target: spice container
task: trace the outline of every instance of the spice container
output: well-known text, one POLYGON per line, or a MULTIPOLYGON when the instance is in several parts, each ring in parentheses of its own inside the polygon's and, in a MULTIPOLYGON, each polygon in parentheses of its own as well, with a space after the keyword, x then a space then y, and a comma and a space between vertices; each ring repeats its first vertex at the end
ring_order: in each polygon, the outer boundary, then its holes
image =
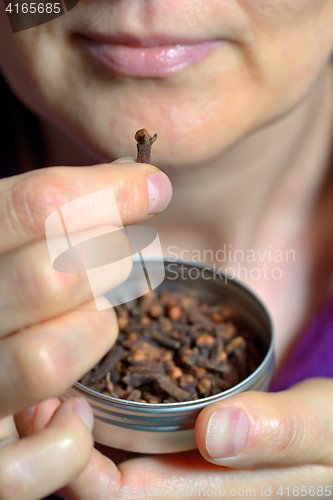
MULTIPOLYGON (((237 317, 257 334, 265 354, 263 361, 257 369, 243 381, 231 388, 216 395, 196 400, 183 402, 155 404, 121 400, 95 391, 77 383, 62 397, 63 400, 74 396, 86 398, 92 407, 95 416, 94 437, 96 442, 119 449, 142 453, 170 453, 196 449, 194 429, 196 419, 201 410, 209 404, 248 390, 267 390, 274 371, 274 333, 269 315, 262 303, 252 292, 235 280, 227 278, 221 273, 217 274, 215 270, 207 266, 195 263, 170 260, 166 258, 164 262, 165 278, 160 287, 163 289, 189 291, 195 290, 200 298, 209 304, 221 303, 232 308, 236 313, 237 317)), ((145 259, 146 268, 152 281, 155 272, 160 274, 160 258, 149 257, 145 259)), ((142 263, 136 260, 133 265, 139 267, 142 263)))

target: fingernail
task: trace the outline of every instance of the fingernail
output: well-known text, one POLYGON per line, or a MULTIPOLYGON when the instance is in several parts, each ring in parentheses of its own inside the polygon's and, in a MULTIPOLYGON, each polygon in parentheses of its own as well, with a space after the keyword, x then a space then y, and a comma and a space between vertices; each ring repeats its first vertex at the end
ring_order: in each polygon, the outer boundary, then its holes
POLYGON ((248 438, 249 424, 248 419, 245 413, 241 410, 237 408, 224 408, 215 411, 211 416, 208 424, 206 438, 206 450, 213 459, 232 457, 238 454, 244 447, 248 438))
POLYGON ((83 398, 76 398, 74 404, 74 411, 78 414, 81 419, 92 432, 94 425, 94 416, 91 408, 88 402, 83 398))
POLYGON ((147 186, 149 201, 149 208, 148 215, 156 214, 162 211, 167 207, 170 202, 172 195, 172 187, 171 183, 169 179, 163 172, 159 171, 154 171, 147 174, 147 186))
POLYGON ((113 163, 111 164, 118 163, 136 163, 136 162, 135 158, 131 157, 124 157, 120 158, 110 163, 113 163))
MULTIPOLYGON (((133 157, 123 157, 111 162, 111 164, 124 163, 138 163, 136 159, 133 157)), ((150 170, 159 171, 160 173, 160 169, 150 164, 149 167, 150 170)), ((144 165, 146 164, 142 164, 140 165, 144 165)))

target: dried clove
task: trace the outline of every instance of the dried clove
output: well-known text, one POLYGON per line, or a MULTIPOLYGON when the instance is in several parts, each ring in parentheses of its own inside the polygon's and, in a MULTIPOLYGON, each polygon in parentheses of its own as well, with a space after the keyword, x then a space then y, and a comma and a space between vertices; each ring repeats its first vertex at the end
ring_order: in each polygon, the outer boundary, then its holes
POLYGON ((160 332, 156 330, 152 332, 151 337, 152 339, 156 341, 160 344, 166 347, 174 349, 179 349, 181 346, 181 342, 170 337, 168 337, 164 335, 160 332))
POLYGON ((135 138, 137 142, 137 163, 144 163, 151 164, 151 148, 157 138, 157 134, 154 134, 154 136, 150 136, 146 129, 141 129, 136 132, 135 138))
POLYGON ((111 349, 104 359, 104 360, 91 376, 90 381, 92 383, 102 379, 106 376, 107 373, 111 371, 122 357, 124 350, 121 346, 117 345, 112 349, 111 349))
POLYGON ((117 398, 140 403, 161 404, 190 401, 215 395, 229 389, 250 375, 260 364, 264 357, 259 339, 255 332, 238 325, 236 313, 228 306, 221 304, 210 305, 203 302, 193 292, 162 290, 159 295, 154 292, 150 292, 136 301, 115 308, 117 314, 120 332, 117 343, 97 365, 80 379, 80 383, 98 392, 117 398))
POLYGON ((157 382, 160 387, 172 397, 177 401, 181 402, 190 400, 191 396, 189 392, 181 388, 170 379, 170 377, 164 376, 163 375, 157 377, 157 382))

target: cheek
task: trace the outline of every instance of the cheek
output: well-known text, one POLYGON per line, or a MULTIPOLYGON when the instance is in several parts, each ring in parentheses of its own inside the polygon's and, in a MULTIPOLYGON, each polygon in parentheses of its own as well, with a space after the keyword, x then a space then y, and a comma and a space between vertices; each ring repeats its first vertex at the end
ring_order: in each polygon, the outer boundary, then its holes
POLYGON ((277 104, 276 111, 285 112, 306 95, 321 74, 331 57, 333 46, 333 1, 327 0, 239 0, 240 4, 247 14, 249 21, 249 34, 243 47, 248 61, 253 70, 264 83, 266 89, 277 104))
POLYGON ((316 16, 317 13, 322 12, 331 4, 331 0, 238 0, 238 3, 242 9, 252 20, 261 24, 262 28, 269 28, 273 27, 277 28, 286 27, 296 22, 303 22, 307 17, 310 21, 311 17, 316 16))
MULTIPOLYGON (((29 108, 38 114, 45 115, 45 111, 53 95, 61 85, 57 77, 62 62, 60 60, 63 55, 66 60, 65 41, 61 28, 61 21, 55 20, 48 24, 14 34, 8 31, 0 34, 0 57, 1 69, 17 97, 29 108)), ((1 18, 1 26, 5 20, 1 18)))

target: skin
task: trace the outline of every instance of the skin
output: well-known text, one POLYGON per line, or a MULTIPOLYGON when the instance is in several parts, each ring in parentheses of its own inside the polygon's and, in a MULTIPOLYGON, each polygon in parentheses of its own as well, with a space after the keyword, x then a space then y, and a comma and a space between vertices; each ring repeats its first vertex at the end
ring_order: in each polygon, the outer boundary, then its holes
MULTIPOLYGON (((51 168, 1 180, 0 214, 3 221, 0 247, 1 300, 13 299, 1 336, 1 366, 15 366, 15 370, 1 368, 0 475, 0 496, 6 500, 40 498, 58 489, 66 499, 123 498, 122 485, 140 488, 193 486, 209 488, 212 483, 229 491, 233 488, 274 488, 272 497, 276 499, 278 486, 308 485, 332 485, 333 477, 332 380, 314 379, 277 394, 246 393, 207 407, 196 422, 197 451, 170 456, 142 457, 120 463, 119 467, 94 448, 89 427, 91 412, 82 402, 80 419, 72 401, 61 404, 57 397, 92 366, 114 343, 117 331, 113 310, 101 315, 72 310, 91 301, 87 283, 49 270, 43 232, 45 219, 57 207, 108 186, 115 190, 125 225, 143 221, 149 213, 147 177, 154 167, 131 164, 74 168, 56 165, 87 165, 124 156, 133 146, 132 131, 144 127, 160 136, 154 147, 154 161, 171 175, 175 189, 181 193, 165 216, 161 215, 161 234, 168 238, 168 227, 173 226, 174 239, 181 248, 194 248, 203 233, 214 249, 226 242, 245 248, 264 248, 274 235, 273 247, 300 249, 300 262, 291 267, 291 283, 285 280, 277 288, 264 282, 255 285, 278 321, 278 357, 280 361, 303 321, 309 302, 314 312, 327 295, 333 264, 327 256, 322 274, 328 277, 313 292, 320 299, 314 304, 311 294, 310 271, 318 265, 329 242, 332 182, 321 188, 327 169, 333 115, 330 60, 333 46, 333 5, 331 0, 220 0, 117 1, 81 0, 79 6, 67 15, 35 29, 13 35, 1 4, 1 69, 15 94, 40 117, 46 135, 51 168), (126 78, 109 73, 87 57, 74 34, 93 25, 96 30, 126 29, 139 36, 146 32, 190 35, 196 38, 224 38, 228 42, 201 62, 167 79, 126 78), (244 409, 250 426, 245 447, 236 458, 209 457, 206 441, 208 419, 214 411, 228 407, 244 409), (28 437, 20 440, 12 415, 23 411, 28 437), (184 209, 181 224, 188 228, 187 239, 178 234, 177 217, 184 209), (196 210, 192 200, 201 198, 201 212, 196 210), (25 263, 30 262, 31 276, 24 275, 25 263), (280 318, 290 318, 289 331, 280 318), (52 468, 52 482, 43 480, 52 468), (283 153, 273 148, 278 142, 283 145, 283 153), (23 387, 14 377, 20 372, 23 387), (261 162, 251 153, 259 150, 261 162)), ((164 209, 172 195, 167 183, 164 188, 164 209)))

